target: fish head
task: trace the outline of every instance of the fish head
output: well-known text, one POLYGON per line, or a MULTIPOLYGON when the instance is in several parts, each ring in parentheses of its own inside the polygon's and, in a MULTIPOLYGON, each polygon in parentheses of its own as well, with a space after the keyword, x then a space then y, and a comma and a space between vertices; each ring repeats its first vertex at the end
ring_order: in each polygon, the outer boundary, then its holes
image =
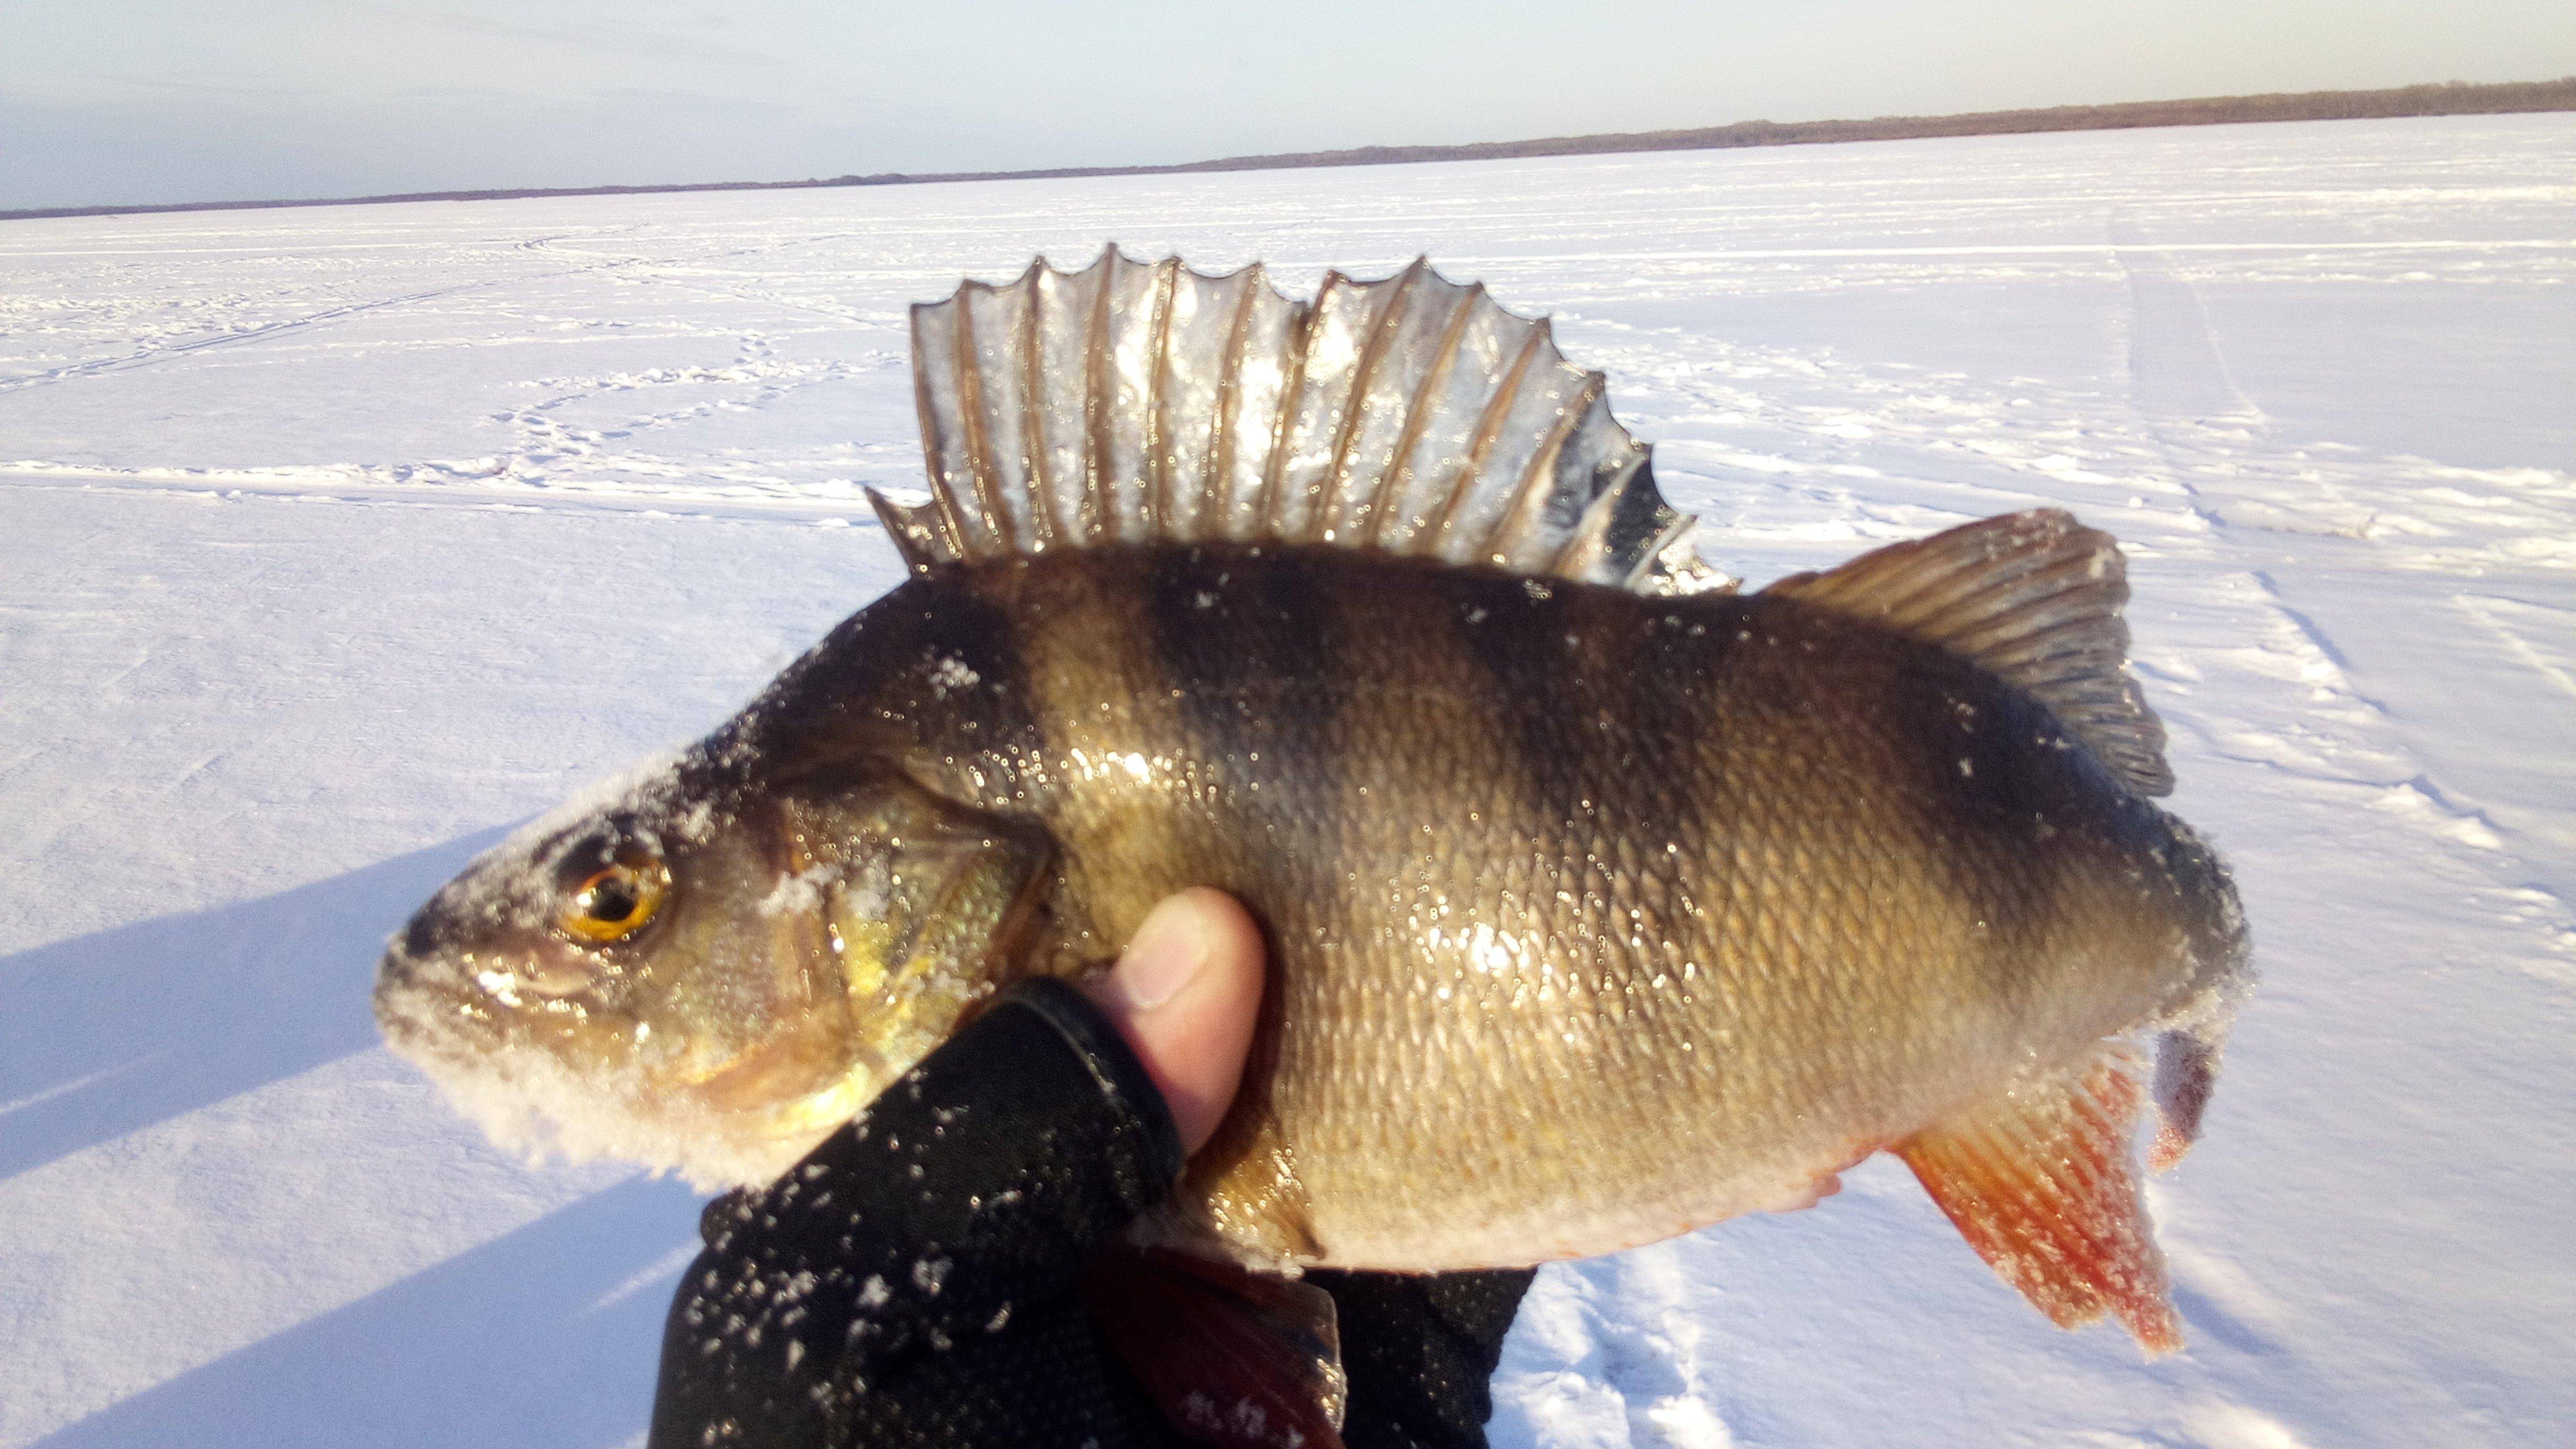
POLYGON ((389 1044, 428 1073, 504 1147, 631 1160, 712 1186, 766 1182, 787 1168, 940 1042, 1015 969, 1030 933, 1050 853, 1042 840, 939 799, 890 769, 863 766, 814 772, 793 781, 731 781, 685 758, 652 766, 520 830, 436 893, 391 941, 378 970, 374 1010, 389 1044))

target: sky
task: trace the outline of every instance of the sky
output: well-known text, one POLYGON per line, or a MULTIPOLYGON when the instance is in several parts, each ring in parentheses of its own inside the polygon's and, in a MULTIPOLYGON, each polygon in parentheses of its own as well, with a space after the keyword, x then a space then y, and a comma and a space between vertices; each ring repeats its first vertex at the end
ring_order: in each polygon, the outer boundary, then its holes
POLYGON ((1138 164, 1376 144, 1435 144, 1778 120, 1917 114, 2444 81, 2538 80, 2576 73, 2576 7, 2561 0, 1847 0, 1644 0, 1623 4, 1362 0, 1254 5, 1116 0, 903 0, 443 0, 427 6, 328 0, 0 0, 0 209, 474 189, 825 177, 856 173, 1138 164))

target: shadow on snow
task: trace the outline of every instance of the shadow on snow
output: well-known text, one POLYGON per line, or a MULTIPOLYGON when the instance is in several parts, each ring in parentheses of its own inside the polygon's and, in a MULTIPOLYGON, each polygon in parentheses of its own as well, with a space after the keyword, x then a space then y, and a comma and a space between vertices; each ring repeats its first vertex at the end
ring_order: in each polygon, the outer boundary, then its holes
POLYGON ((148 1444, 257 1444, 272 1447, 541 1444, 583 1449, 624 1443, 643 1429, 656 1369, 655 1350, 677 1275, 652 1269, 674 1247, 673 1226, 689 1222, 690 1190, 675 1182, 635 1179, 587 1198, 330 1313, 319 1316, 109 1407, 39 1441, 37 1449, 89 1449, 148 1444))
POLYGON ((435 889, 504 833, 494 829, 258 900, 119 927, 0 958, 0 1102, 19 1105, 0 1113, 0 1179, 376 1045, 369 1001, 373 971, 386 937, 435 889))

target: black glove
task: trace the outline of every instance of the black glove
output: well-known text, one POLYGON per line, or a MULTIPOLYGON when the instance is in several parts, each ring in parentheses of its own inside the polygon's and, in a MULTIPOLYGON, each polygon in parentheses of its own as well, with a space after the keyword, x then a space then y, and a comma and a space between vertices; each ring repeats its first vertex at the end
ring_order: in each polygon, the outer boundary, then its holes
MULTIPOLYGON (((1160 1446, 1186 1443, 1117 1358, 1079 1293, 1084 1269, 1131 1219, 1168 1190, 1183 1161, 1160 1095, 1114 1028, 1080 994, 1054 980, 1022 982, 768 1189, 718 1198, 702 1222, 707 1248, 686 1273, 667 1323, 650 1449, 966 1448, 970 1446, 1160 1446)), ((1415 1277, 1317 1272, 1309 1279, 1336 1297, 1349 1391, 1344 1437, 1353 1448, 1482 1446, 1491 1372, 1529 1271, 1415 1277)))
POLYGON ((1491 1414, 1490 1382, 1507 1332, 1536 1270, 1528 1268, 1434 1275, 1409 1275, 1314 1270, 1306 1278, 1335 1298, 1348 1397, 1343 1437, 1349 1449, 1483 1449, 1484 1427, 1491 1414))

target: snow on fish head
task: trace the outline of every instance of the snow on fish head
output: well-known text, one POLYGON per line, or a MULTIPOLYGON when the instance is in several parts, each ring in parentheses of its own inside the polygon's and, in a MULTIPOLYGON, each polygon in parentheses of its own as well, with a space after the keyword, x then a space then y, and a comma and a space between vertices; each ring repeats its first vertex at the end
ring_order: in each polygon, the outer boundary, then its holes
POLYGON ((765 1182, 783 1171, 939 1042, 996 985, 1033 917, 1046 848, 969 819, 885 769, 842 766, 783 783, 718 764, 704 751, 653 761, 524 827, 441 889, 390 942, 374 988, 376 1017, 391 1046, 426 1071, 505 1148, 626 1159, 712 1186, 765 1182))

